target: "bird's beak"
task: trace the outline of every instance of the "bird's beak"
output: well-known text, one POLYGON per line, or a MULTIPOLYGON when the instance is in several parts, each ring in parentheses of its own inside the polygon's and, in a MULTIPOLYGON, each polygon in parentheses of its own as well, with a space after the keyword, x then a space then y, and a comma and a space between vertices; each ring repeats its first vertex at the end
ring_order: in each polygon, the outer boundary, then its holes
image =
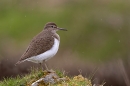
POLYGON ((67 31, 67 29, 63 28, 57 28, 60 30, 67 31))

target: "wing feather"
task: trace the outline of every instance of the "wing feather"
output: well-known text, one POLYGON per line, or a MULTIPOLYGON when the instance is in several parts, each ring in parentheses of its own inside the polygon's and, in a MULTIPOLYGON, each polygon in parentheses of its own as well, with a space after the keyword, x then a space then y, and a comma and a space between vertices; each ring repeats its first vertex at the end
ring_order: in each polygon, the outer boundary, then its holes
POLYGON ((24 53, 21 57, 19 61, 21 61, 33 56, 35 56, 45 52, 50 49, 51 49, 52 45, 53 47, 54 42, 54 38, 53 38, 51 33, 46 34, 46 32, 43 32, 39 34, 35 37, 33 39, 28 47, 24 53))

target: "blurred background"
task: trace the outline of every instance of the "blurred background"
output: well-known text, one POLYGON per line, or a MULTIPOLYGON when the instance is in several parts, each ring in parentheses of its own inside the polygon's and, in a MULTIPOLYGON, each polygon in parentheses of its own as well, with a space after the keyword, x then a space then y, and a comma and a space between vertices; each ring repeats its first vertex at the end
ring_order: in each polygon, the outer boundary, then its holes
POLYGON ((30 72, 31 66, 36 68, 40 66, 38 64, 34 64, 30 62, 25 62, 17 66, 13 65, 18 61, 20 57, 24 52, 29 44, 32 38, 41 31, 43 30, 44 25, 48 22, 54 22, 60 27, 68 29, 68 32, 60 31, 58 33, 61 38, 61 42, 59 50, 56 56, 47 62, 49 68, 56 69, 65 70, 67 74, 73 76, 81 73, 88 78, 92 78, 93 84, 100 84, 106 82, 105 86, 130 86, 129 78, 130 78, 130 36, 130 0, 45 0, 0 0, 0 81, 4 78, 18 76, 16 75, 26 74, 30 72))

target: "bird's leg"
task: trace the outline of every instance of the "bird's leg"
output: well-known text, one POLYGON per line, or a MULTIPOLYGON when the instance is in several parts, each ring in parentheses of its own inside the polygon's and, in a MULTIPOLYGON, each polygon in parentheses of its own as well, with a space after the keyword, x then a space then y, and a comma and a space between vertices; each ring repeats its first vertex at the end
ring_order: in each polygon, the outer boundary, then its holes
POLYGON ((47 66, 45 60, 44 62, 45 67, 47 71, 47 72, 51 73, 55 72, 55 71, 51 69, 50 71, 47 66))
POLYGON ((44 60, 44 64, 47 71, 49 70, 47 66, 45 61, 44 60))
POLYGON ((48 67, 49 66, 47 66, 45 61, 44 60, 44 64, 47 71, 47 72, 51 73, 56 71, 51 70, 53 69, 49 70, 48 67))
POLYGON ((49 70, 46 64, 45 60, 43 61, 45 66, 45 67, 47 71, 49 70))
POLYGON ((41 70, 43 70, 42 63, 39 63, 40 65, 41 70))

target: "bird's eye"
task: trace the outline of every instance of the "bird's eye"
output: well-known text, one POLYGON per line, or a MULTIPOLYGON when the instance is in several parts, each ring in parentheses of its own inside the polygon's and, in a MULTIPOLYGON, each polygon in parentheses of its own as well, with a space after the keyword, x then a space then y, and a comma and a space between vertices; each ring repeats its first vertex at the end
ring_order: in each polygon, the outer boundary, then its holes
POLYGON ((52 28, 56 28, 56 26, 51 26, 52 28))
POLYGON ((54 26, 50 26, 53 28, 54 28, 54 26))

